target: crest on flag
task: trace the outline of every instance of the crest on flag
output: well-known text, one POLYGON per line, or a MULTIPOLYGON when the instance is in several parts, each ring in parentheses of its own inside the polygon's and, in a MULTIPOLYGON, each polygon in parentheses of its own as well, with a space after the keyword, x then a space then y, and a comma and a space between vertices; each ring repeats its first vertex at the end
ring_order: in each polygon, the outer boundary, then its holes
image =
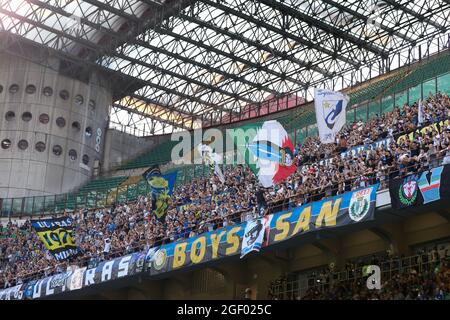
POLYGON ((352 220, 357 222, 363 219, 369 211, 370 207, 370 196, 372 192, 373 187, 362 190, 353 192, 350 202, 349 207, 349 215, 352 220))
POLYGON ((343 99, 335 100, 330 100, 332 99, 328 100, 324 100, 322 105, 323 109, 324 119, 327 126, 330 130, 332 130, 336 122, 337 117, 342 113, 343 109, 343 99))
POLYGON ((253 251, 259 252, 261 247, 266 246, 268 243, 263 240, 266 234, 268 237, 268 228, 270 231, 270 225, 272 216, 264 216, 264 217, 247 222, 247 224, 245 228, 244 235, 242 242, 241 255, 240 257, 241 259, 249 253, 253 251))
POLYGON ((417 197, 418 186, 417 185, 417 175, 412 175, 414 176, 406 177, 399 189, 399 198, 401 203, 405 205, 412 205, 415 201, 417 197))

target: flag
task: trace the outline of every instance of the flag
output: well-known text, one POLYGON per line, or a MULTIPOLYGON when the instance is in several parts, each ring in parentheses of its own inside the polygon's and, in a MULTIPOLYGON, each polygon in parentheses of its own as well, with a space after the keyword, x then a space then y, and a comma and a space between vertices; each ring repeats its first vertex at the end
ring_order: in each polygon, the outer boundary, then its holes
POLYGON ((419 100, 418 113, 418 124, 420 125, 424 122, 423 109, 423 105, 421 100, 419 100))
POLYGON ((154 176, 160 176, 161 174, 161 170, 160 172, 159 166, 155 165, 154 166, 146 170, 142 175, 147 181, 151 180, 151 177, 154 176))
POLYGON ((197 148, 197 149, 203 160, 205 164, 209 164, 211 168, 222 183, 226 182, 225 181, 225 178, 219 165, 221 161, 221 156, 218 154, 213 152, 213 149, 209 146, 205 144, 199 144, 197 148))
POLYGON ((248 221, 245 228, 244 235, 242 241, 241 254, 240 258, 242 259, 244 256, 253 251, 259 252, 261 247, 267 246, 268 242, 267 239, 265 242, 265 236, 267 237, 270 226, 272 215, 268 216, 265 216, 261 218, 250 221, 248 221))
POLYGON ((73 236, 73 232, 72 219, 69 217, 61 217, 61 218, 38 220, 32 220, 31 223, 32 227, 50 252, 58 262, 74 256, 78 255, 81 251, 75 243, 73 236))
POLYGON ((260 122, 246 125, 236 129, 228 131, 228 135, 232 134, 232 139, 236 146, 239 153, 256 176, 263 187, 267 188, 279 183, 286 179, 295 172, 297 168, 294 160, 294 149, 292 141, 283 126, 275 119, 270 121, 260 122))
POLYGON ((166 214, 170 203, 170 198, 172 194, 176 179, 177 173, 176 171, 168 174, 161 175, 159 168, 153 167, 146 171, 143 175, 149 184, 151 188, 152 198, 152 210, 158 220, 164 220, 166 214))
POLYGON ((346 107, 349 100, 348 96, 342 93, 328 90, 315 88, 315 111, 320 141, 323 143, 334 143, 336 135, 346 123, 346 107))
POLYGON ((431 170, 409 175, 403 178, 390 179, 389 184, 389 189, 391 200, 391 204, 394 209, 400 209, 427 204, 438 200, 450 198, 450 164, 429 169, 431 170))

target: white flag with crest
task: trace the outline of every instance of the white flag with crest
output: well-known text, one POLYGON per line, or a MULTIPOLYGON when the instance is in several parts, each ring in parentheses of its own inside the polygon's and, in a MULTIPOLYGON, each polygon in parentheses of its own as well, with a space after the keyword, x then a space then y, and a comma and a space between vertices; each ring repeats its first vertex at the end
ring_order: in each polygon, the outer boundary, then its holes
POLYGON ((323 143, 331 143, 335 142, 336 135, 346 123, 346 107, 350 99, 346 94, 329 90, 315 88, 315 111, 320 141, 323 143))

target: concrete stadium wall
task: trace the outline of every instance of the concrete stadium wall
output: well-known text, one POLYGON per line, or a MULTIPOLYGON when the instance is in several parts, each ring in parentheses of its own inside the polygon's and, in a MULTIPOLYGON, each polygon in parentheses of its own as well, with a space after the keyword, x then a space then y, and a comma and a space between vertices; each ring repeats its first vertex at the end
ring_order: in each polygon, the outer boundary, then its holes
POLYGON ((112 169, 120 164, 125 162, 130 159, 134 158, 138 155, 149 150, 154 147, 165 141, 170 140, 170 135, 162 135, 146 137, 139 137, 113 129, 108 129, 106 133, 105 147, 104 152, 102 169, 106 172, 112 169))
POLYGON ((15 57, 3 54, 0 57, 0 144, 0 198, 49 195, 67 192, 87 182, 93 174, 94 164, 102 159, 105 133, 112 96, 110 90, 100 83, 102 80, 100 76, 94 73, 90 75, 90 83, 86 83, 63 76, 56 71, 60 62, 52 60, 43 66, 15 57), (69 150, 76 151, 76 159, 69 157, 69 150), (85 154, 88 158, 87 164, 82 162, 85 154), (91 135, 85 134, 90 127, 91 135), (22 149, 19 148, 19 141, 22 141, 22 149), (65 92, 67 96, 65 100, 62 96, 65 92))

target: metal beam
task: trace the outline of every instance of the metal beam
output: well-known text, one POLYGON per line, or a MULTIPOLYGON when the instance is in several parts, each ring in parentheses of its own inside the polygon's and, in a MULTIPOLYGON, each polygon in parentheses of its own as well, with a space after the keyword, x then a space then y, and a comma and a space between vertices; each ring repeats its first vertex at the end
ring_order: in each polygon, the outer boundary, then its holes
MULTIPOLYGON (((0 13, 13 17, 21 22, 25 22, 31 24, 35 28, 40 28, 49 32, 57 36, 66 38, 76 43, 80 44, 93 52, 102 50, 103 48, 91 42, 81 38, 73 36, 62 31, 52 28, 41 22, 30 19, 29 18, 4 9, 0 7, 0 13)), ((44 42, 40 45, 49 46, 49 40, 47 43, 44 42)))
MULTIPOLYGON (((82 17, 78 17, 81 24, 88 26, 100 32, 104 34, 103 35, 108 37, 117 39, 117 41, 126 41, 126 34, 123 33, 119 33, 112 29, 106 28, 100 24, 93 22, 84 16, 82 17)), ((58 14, 67 18, 72 18, 73 16, 72 14, 66 11, 62 7, 57 7, 39 0, 30 0, 30 3, 34 4, 44 9, 52 11, 54 14, 58 14)), ((107 51, 102 46, 102 52, 107 51)))
MULTIPOLYGON (((335 52, 327 48, 321 46, 317 43, 311 41, 307 39, 288 32, 284 30, 278 28, 244 13, 224 5, 219 2, 215 2, 211 0, 198 0, 209 5, 217 8, 228 13, 239 17, 255 24, 261 26, 266 29, 279 34, 285 37, 293 40, 305 46, 305 47, 312 48, 327 55, 331 57, 335 57, 335 52)), ((338 55, 336 58, 350 65, 357 66, 358 62, 351 59, 351 58, 338 55)))
MULTIPOLYGON (((156 87, 159 90, 163 90, 168 89, 154 84, 149 81, 137 79, 131 76, 126 75, 121 73, 96 64, 92 62, 81 59, 66 53, 61 52, 55 49, 49 48, 44 48, 64 60, 72 61, 75 63, 83 63, 87 65, 91 68, 97 69, 103 72, 109 73, 115 73, 120 74, 121 77, 129 77, 131 81, 137 81, 142 83, 142 86, 156 87)), ((2 44, 2 51, 18 55, 26 59, 41 59, 41 57, 35 53, 31 54, 32 55, 21 54, 18 52, 9 50, 16 41, 20 46, 20 42, 29 43, 34 46, 38 46, 43 47, 33 41, 22 37, 22 36, 10 34, 10 33, 5 32, 0 34, 3 35, 2 44), (6 40, 6 36, 8 36, 6 40)), ((174 95, 179 96, 185 99, 191 99, 194 101, 199 101, 195 97, 191 97, 173 90, 168 90, 168 92, 174 95)), ((177 112, 181 114, 184 112, 175 108, 170 108, 167 110, 177 112)), ((35 63, 42 63, 42 61, 36 60, 35 63)), ((192 119, 194 120, 197 118, 191 114, 192 119)), ((165 106, 158 103, 161 107, 165 107, 165 106)), ((206 103, 204 102, 198 102, 201 103, 206 103)))
POLYGON ((137 26, 140 22, 139 18, 136 16, 131 15, 122 10, 116 8, 108 5, 103 2, 102 2, 95 0, 83 0, 83 2, 86 2, 98 8, 112 13, 116 15, 117 16, 125 18, 127 20, 132 22, 137 26))
MULTIPOLYGON (((95 44, 68 34, 50 27, 40 22, 34 21, 26 17, 21 16, 6 10, 0 8, 0 12, 10 15, 18 19, 22 19, 27 22, 36 26, 60 36, 65 37, 90 49, 94 50, 99 47, 95 44)), ((190 96, 184 93, 176 91, 176 90, 159 85, 146 80, 147 79, 138 79, 145 81, 146 85, 159 89, 157 90, 165 91, 174 95, 181 97, 190 101, 194 101, 209 107, 214 108, 221 108, 227 111, 229 111, 215 104, 213 104, 193 96, 190 96)), ((142 65, 144 63, 140 62, 138 63, 142 65)), ((132 58, 127 57, 128 60, 132 58)))
POLYGON ((313 17, 303 12, 286 5, 281 2, 273 0, 257 0, 260 2, 287 15, 289 15, 305 22, 309 25, 322 30, 346 41, 352 43, 369 51, 375 54, 384 58, 388 57, 388 52, 381 49, 369 42, 368 42, 349 33, 339 29, 331 25, 313 17))
MULTIPOLYGON (((236 95, 220 88, 197 80, 177 73, 157 66, 153 64, 148 63, 141 60, 138 60, 125 55, 124 54, 116 53, 117 57, 131 62, 132 63, 141 65, 158 72, 169 75, 176 78, 186 81, 186 83, 193 83, 204 88, 206 88, 212 91, 216 91, 228 96, 232 97, 236 97, 236 95)), ((244 97, 238 96, 239 99, 248 103, 257 103, 251 100, 244 97)), ((214 107, 221 110, 225 110, 223 107, 218 106, 214 107)))
MULTIPOLYGON (((347 6, 345 6, 332 0, 323 0, 321 1, 332 6, 344 12, 346 12, 350 14, 356 18, 365 22, 370 18, 354 10, 347 6)), ((394 29, 389 27, 382 24, 377 25, 389 34, 392 34, 410 43, 415 43, 415 40, 407 36, 402 34, 394 29)))
MULTIPOLYGON (((231 73, 226 72, 211 65, 205 64, 189 58, 174 53, 157 46, 150 45, 149 42, 143 41, 139 39, 132 40, 130 43, 138 45, 151 50, 165 55, 169 57, 183 61, 185 63, 194 65, 206 70, 216 73, 234 81, 243 83, 252 87, 258 87, 259 85, 247 79, 243 78, 231 73)), ((259 87, 265 91, 272 94, 277 94, 278 92, 264 86, 259 87)))
POLYGON ((163 28, 159 26, 155 28, 158 33, 165 34, 177 39, 191 44, 204 49, 208 51, 213 52, 219 55, 224 56, 236 62, 240 62, 247 66, 260 70, 277 77, 283 79, 288 80, 302 87, 302 83, 295 79, 282 74, 276 71, 269 69, 261 64, 257 64, 242 58, 231 53, 227 53, 219 50, 214 47, 209 46, 203 43, 197 41, 185 36, 177 34, 170 30, 163 28))
POLYGON ((445 28, 431 19, 427 18, 420 14, 414 11, 395 1, 391 0, 384 0, 382 1, 388 4, 392 7, 397 10, 399 9, 409 15, 414 16, 417 20, 421 21, 425 21, 427 24, 431 25, 437 29, 442 30, 445 28))
MULTIPOLYGON (((132 58, 120 53, 115 53, 116 57, 129 61, 136 64, 142 65, 150 69, 163 73, 168 74, 172 76, 183 80, 188 83, 190 82, 213 91, 216 91, 228 96, 235 98, 235 94, 209 84, 204 83, 195 79, 190 78, 151 64, 147 63, 143 61, 132 58)), ((110 35, 120 40, 121 35, 113 30, 104 28, 100 25, 92 22, 85 18, 81 18, 81 22, 91 27, 108 35, 110 35)), ((51 10, 56 13, 60 14, 66 17, 72 16, 61 8, 55 7, 42 2, 41 1, 33 0, 34 3, 46 9, 51 10)), ((244 101, 247 103, 258 103, 252 100, 239 96, 239 100, 244 101)), ((216 106, 215 108, 220 110, 224 110, 224 108, 220 106, 216 106)))
POLYGON ((196 24, 203 27, 208 28, 218 33, 228 36, 228 37, 242 42, 246 44, 254 47, 259 50, 263 50, 269 53, 273 53, 275 55, 285 60, 292 62, 301 66, 306 69, 310 69, 322 74, 327 77, 331 77, 330 73, 323 69, 306 62, 298 59, 292 56, 285 52, 281 52, 276 49, 263 44, 233 33, 218 27, 214 25, 210 22, 206 22, 184 14, 180 12, 177 16, 185 20, 196 24))
POLYGON ((187 113, 172 106, 170 106, 166 105, 147 97, 134 93, 130 94, 130 97, 146 102, 148 104, 154 104, 171 112, 175 112, 179 114, 184 116, 186 118, 191 118, 195 121, 196 120, 201 120, 199 119, 201 118, 194 114, 187 113))

